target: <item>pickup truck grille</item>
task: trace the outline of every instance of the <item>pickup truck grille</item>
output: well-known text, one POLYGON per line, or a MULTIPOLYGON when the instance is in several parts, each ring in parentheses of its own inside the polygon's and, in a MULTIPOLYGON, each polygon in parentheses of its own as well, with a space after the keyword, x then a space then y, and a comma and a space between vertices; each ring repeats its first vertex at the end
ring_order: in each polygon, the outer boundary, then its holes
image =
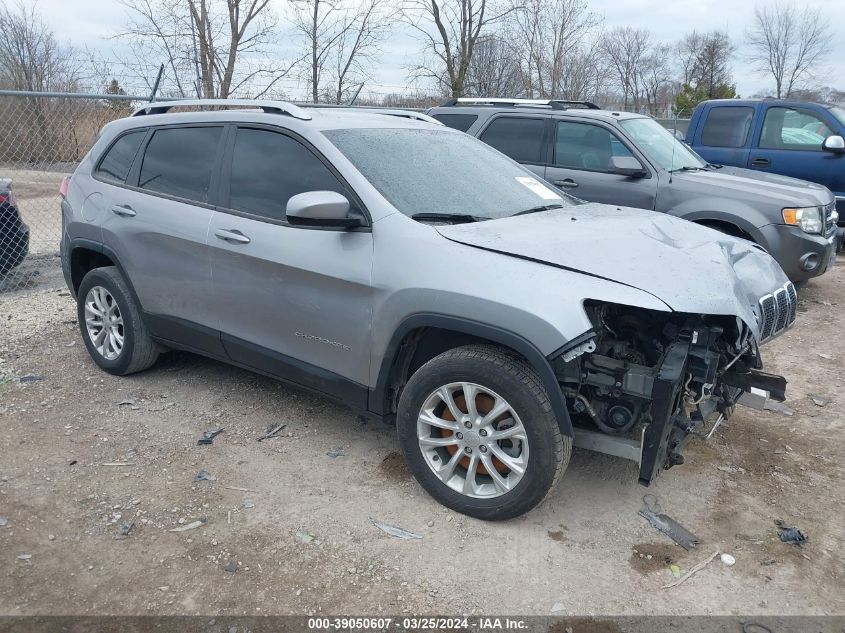
POLYGON ((836 202, 834 201, 823 207, 823 211, 825 220, 825 231, 824 233, 826 236, 837 229, 837 222, 834 218, 834 213, 836 210, 836 202))
POLYGON ((789 327, 794 324, 796 318, 798 297, 793 284, 789 282, 783 287, 770 294, 763 296, 759 301, 760 333, 760 342, 763 342, 781 333, 789 327))

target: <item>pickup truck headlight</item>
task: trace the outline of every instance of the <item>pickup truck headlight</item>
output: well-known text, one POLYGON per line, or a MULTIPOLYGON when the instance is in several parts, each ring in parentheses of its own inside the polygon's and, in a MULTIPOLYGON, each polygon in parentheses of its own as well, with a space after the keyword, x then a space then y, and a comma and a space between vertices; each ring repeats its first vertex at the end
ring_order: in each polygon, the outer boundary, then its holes
POLYGON ((782 211, 784 222, 787 224, 798 226, 802 231, 813 234, 822 234, 824 229, 824 219, 821 207, 807 207, 805 208, 786 208, 782 211))

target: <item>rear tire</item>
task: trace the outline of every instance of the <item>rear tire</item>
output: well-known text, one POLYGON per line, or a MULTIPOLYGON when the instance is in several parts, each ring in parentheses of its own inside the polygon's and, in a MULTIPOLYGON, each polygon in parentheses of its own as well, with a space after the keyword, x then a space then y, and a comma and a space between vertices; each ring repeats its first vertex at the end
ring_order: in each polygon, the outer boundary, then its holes
POLYGON ((443 505, 469 516, 485 520, 504 520, 526 513, 542 501, 563 473, 570 459, 572 439, 562 435, 548 397, 536 372, 523 358, 507 350, 488 345, 471 345, 450 350, 429 361, 412 375, 402 393, 398 407, 397 430, 400 446, 411 471, 426 491, 443 505))
POLYGON ((96 364, 106 372, 116 375, 126 375, 142 371, 153 365, 158 358, 159 349, 151 337, 126 282, 115 266, 92 269, 83 278, 77 294, 77 309, 80 331, 89 353, 96 364))

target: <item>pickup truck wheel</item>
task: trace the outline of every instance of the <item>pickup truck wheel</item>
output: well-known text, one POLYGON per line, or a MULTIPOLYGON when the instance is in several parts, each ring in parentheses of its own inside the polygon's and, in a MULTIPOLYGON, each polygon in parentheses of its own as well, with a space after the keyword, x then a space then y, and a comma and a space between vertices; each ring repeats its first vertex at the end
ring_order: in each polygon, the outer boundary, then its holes
POLYGON ((523 359, 505 350, 491 346, 473 345, 449 350, 428 362, 412 375, 401 395, 397 420, 397 430, 401 449, 416 479, 439 502, 461 513, 484 520, 501 520, 521 515, 540 503, 566 468, 571 454, 571 438, 562 436, 547 395, 536 373, 523 359))
POLYGON ((129 290, 119 271, 114 266, 94 269, 87 273, 80 284, 77 295, 78 320, 82 336, 90 356, 101 369, 116 375, 125 375, 141 371, 153 365, 159 354, 158 346, 152 340, 129 290))

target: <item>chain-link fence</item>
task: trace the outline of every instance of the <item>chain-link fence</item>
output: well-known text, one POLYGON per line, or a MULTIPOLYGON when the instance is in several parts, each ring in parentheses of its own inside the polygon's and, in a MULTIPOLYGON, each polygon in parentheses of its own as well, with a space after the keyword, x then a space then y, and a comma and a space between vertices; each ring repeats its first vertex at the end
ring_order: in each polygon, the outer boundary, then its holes
POLYGON ((63 176, 71 174, 90 147, 100 129, 108 122, 129 115, 135 102, 147 101, 143 98, 52 93, 31 93, 0 90, 0 299, 9 293, 36 286, 43 282, 60 282, 59 243, 61 235, 61 220, 59 190, 63 176))

